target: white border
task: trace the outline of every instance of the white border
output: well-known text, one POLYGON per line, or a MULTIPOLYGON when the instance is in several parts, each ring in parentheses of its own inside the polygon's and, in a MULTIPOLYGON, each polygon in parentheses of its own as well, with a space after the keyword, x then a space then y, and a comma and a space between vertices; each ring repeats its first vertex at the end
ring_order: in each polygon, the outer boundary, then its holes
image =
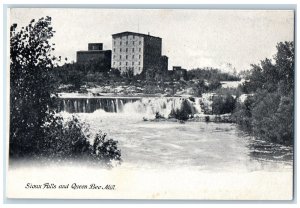
MULTIPOLYGON (((262 5, 275 4, 294 4, 298 5, 298 2, 295 0, 275 0, 271 1, 265 0, 240 1, 236 0, 227 1, 217 0, 204 0, 200 2, 196 0, 173 0, 172 2, 165 0, 145 0, 142 2, 138 0, 129 0, 125 2, 121 0, 107 0, 103 1, 91 0, 72 1, 62 0, 47 0, 42 2, 39 0, 3 0, 2 5, 0 10, 1 16, 1 45, 4 46, 3 33, 3 4, 40 4, 38 5, 47 4, 83 4, 126 4, 167 4, 172 3, 173 5, 178 4, 205 4, 214 5, 223 4, 221 5, 236 4, 244 5, 246 6, 250 4, 262 5)), ((247 207, 251 206, 260 207, 294 207, 298 206, 296 200, 294 204, 264 204, 243 204, 229 204, 225 202, 212 201, 216 204, 199 204, 194 205, 188 204, 190 206, 220 207, 218 206, 227 207, 247 207)), ((82 207, 83 204, 73 204, 69 205, 65 204, 61 205, 53 204, 46 204, 42 206, 49 207, 55 206, 62 207, 82 207)), ((23 204, 5 205, 4 203, 4 207, 24 207, 41 206, 39 205, 23 204)), ((172 204, 166 204, 158 206, 160 207, 184 207, 188 205, 181 202, 178 203, 182 203, 178 205, 172 204)), ((134 205, 130 204, 126 204, 125 207, 141 207, 139 206, 148 207, 152 207, 154 204, 136 204, 134 205)), ((3 112, 3 102, 0 102, 0 115, 3 121, 4 113, 8 116, 8 112, 3 112)), ((0 173, 3 179, 3 158, 0 162, 1 169, 0 173)), ((3 50, 1 50, 0 55, 0 61, 3 67, 3 50)), ((296 83, 300 82, 299 81, 299 76, 296 68, 296 83)), ((3 197, 3 183, 0 186, 0 193, 3 197)), ((114 205, 104 204, 102 206, 116 207, 120 205, 114 205)), ((0 127, 1 134, 4 131, 2 121, 0 127)), ((296 21, 296 28, 300 28, 299 27, 298 15, 296 21)), ((298 34, 296 32, 296 51, 297 52, 297 47, 298 34)), ((3 81, 3 70, 0 74, 0 80, 3 81)), ((299 86, 300 85, 296 84, 296 93, 299 92, 299 86)), ((1 87, 0 94, 3 101, 3 90, 1 87)), ((297 93, 296 97, 297 109, 298 109, 298 93, 297 93)), ((300 129, 297 121, 295 129, 300 129)), ((0 149, 3 149, 3 137, 1 144, 0 149)), ((296 150, 300 149, 299 148, 299 142, 297 142, 296 150)), ((299 173, 299 167, 300 166, 296 165, 297 173, 299 173)), ((299 192, 297 191, 296 199, 299 199, 299 192)), ((296 181, 296 187, 299 187, 299 181, 296 181)), ((66 203, 77 203, 73 201, 66 201, 66 203)), ((296 65, 298 58, 298 52, 296 54, 296 65)), ((299 161, 299 153, 297 155, 296 161, 299 161)), ((2 205, 3 199, 1 196, 0 202, 2 205)), ((298 118, 298 110, 296 112, 296 118, 298 118)), ((119 204, 123 202, 121 202, 115 202, 119 204)), ((99 206, 97 205, 89 205, 92 206, 99 206)))

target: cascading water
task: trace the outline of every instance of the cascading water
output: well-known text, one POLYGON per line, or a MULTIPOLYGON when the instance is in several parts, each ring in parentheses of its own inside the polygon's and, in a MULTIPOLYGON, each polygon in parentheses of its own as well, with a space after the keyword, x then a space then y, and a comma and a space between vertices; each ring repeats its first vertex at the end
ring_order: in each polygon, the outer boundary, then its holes
POLYGON ((112 112, 117 113, 122 112, 123 108, 126 103, 130 103, 138 101, 141 98, 99 98, 95 97, 83 98, 79 97, 73 98, 66 98, 60 97, 61 101, 59 104, 59 110, 61 111, 65 111, 71 113, 91 113, 95 111, 96 110, 101 109, 107 112, 112 112))
POLYGON ((103 110, 106 112, 116 113, 137 114, 142 114, 146 116, 154 116, 157 112, 164 117, 168 117, 172 111, 180 110, 184 104, 186 109, 193 114, 202 114, 201 102, 201 98, 197 98, 191 99, 179 97, 147 97, 137 98, 125 97, 121 98, 119 97, 115 98, 109 97, 94 97, 84 98, 80 97, 76 98, 71 98, 60 98, 61 100, 59 107, 61 111, 65 111, 71 113, 91 113, 99 109, 103 110))

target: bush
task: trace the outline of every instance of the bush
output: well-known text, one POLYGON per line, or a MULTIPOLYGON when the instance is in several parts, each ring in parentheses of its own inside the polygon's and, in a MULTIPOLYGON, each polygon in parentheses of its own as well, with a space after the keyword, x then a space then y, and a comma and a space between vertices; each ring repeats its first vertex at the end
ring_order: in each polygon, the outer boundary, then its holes
POLYGON ((189 104, 187 100, 184 100, 181 105, 180 109, 175 109, 177 110, 172 109, 171 114, 170 112, 169 118, 176 118, 176 119, 185 121, 188 120, 190 115, 193 115, 194 111, 192 106, 189 104))
POLYGON ((80 123, 77 117, 72 116, 72 119, 64 123, 61 118, 54 123, 46 127, 47 135, 46 139, 43 142, 44 145, 42 146, 41 151, 42 155, 52 158, 58 158, 62 159, 75 158, 81 157, 88 154, 90 145, 88 138, 89 137, 88 132, 88 126, 84 123, 80 123))
POLYGON ((110 165, 111 161, 116 161, 120 162, 121 160, 121 151, 118 149, 117 144, 118 142, 112 139, 106 139, 106 133, 103 134, 100 130, 100 132, 96 134, 93 146, 93 152, 94 156, 98 159, 106 162, 106 164, 110 165))
POLYGON ((213 97, 212 110, 212 114, 221 114, 232 113, 235 108, 235 106, 236 100, 231 96, 233 95, 228 94, 225 96, 221 96, 221 95, 213 97))
POLYGON ((256 137, 263 139, 263 140, 278 143, 289 145, 292 144, 294 136, 293 121, 293 95, 292 93, 286 96, 282 96, 277 92, 273 93, 269 93, 265 91, 261 91, 256 94, 247 98, 244 103, 239 103, 233 114, 233 116, 241 129, 251 134, 256 137))
POLYGON ((48 158, 64 160, 73 159, 86 159, 92 161, 99 161, 103 162, 110 167, 112 161, 121 161, 121 151, 118 149, 117 144, 118 142, 112 139, 106 139, 106 134, 101 132, 97 133, 92 143, 91 142, 89 127, 86 123, 81 122, 77 117, 73 116, 70 120, 64 122, 61 118, 52 123, 45 127, 48 136, 46 137, 41 150, 41 155, 48 158))

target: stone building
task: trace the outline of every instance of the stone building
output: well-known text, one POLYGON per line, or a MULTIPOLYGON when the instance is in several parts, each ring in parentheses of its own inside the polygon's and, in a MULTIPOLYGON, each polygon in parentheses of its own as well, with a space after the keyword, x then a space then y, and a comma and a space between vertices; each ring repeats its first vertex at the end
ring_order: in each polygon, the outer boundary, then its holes
POLYGON ((92 63, 92 62, 97 64, 103 69, 109 70, 111 67, 111 50, 103 50, 103 44, 101 43, 89 43, 88 46, 88 50, 86 51, 77 51, 77 57, 76 59, 78 64, 85 64, 92 63))
POLYGON ((112 68, 118 69, 123 73, 132 70, 134 75, 139 74, 148 69, 167 71, 168 69, 168 57, 162 55, 162 40, 161 38, 139 33, 129 32, 124 32, 120 33, 112 34, 112 68))

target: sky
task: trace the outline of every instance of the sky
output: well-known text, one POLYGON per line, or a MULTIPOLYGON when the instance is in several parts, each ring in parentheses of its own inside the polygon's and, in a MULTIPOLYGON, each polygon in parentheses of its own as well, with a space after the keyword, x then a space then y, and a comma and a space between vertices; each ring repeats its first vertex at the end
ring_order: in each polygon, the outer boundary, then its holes
POLYGON ((161 10, 157 9, 90 9, 24 8, 13 8, 10 12, 10 22, 8 26, 13 23, 17 23, 19 27, 28 25, 31 19, 37 19, 47 16, 52 16, 52 26, 56 32, 52 42, 56 44, 55 55, 69 58, 68 61, 76 61, 76 51, 81 50, 87 50, 88 42, 102 42, 104 50, 112 50, 112 34, 126 31, 137 32, 157 36, 162 38, 162 54, 169 57, 169 70, 174 66, 181 66, 187 70, 199 67, 212 67, 219 68, 225 71, 232 71, 234 68, 237 72, 250 69, 250 64, 258 64, 260 60, 267 58, 272 58, 276 51, 276 43, 283 41, 294 41, 294 11, 286 10, 209 10, 192 9, 188 10, 174 9, 161 10))

